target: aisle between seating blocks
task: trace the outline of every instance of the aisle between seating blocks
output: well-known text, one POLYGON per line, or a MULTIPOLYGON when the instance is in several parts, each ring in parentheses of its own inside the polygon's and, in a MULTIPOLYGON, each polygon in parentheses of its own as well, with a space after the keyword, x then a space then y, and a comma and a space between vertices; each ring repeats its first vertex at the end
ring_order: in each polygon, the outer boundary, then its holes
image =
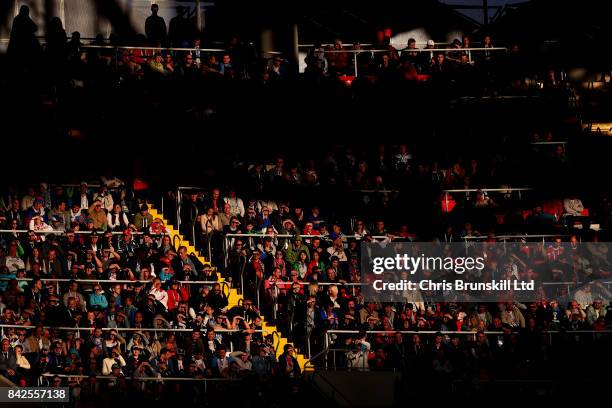
MULTIPOLYGON (((177 240, 180 245, 185 246, 189 254, 195 254, 199 261, 206 266, 215 267, 207 260, 199 254, 194 245, 182 236, 174 226, 168 223, 164 216, 154 208, 155 207, 148 202, 149 211, 154 218, 160 218, 164 223, 174 244, 177 240)), ((277 358, 283 353, 284 347, 289 341, 281 335, 283 334, 277 330, 276 326, 268 325, 262 315, 262 329, 270 333, 276 333, 273 335, 277 358)), ((237 290, 228 285, 230 293, 226 293, 228 297, 228 308, 239 305, 244 298, 237 290)), ((313 370, 310 365, 306 366, 307 358, 296 348, 296 357, 301 369, 309 371, 313 370)), ((219 275, 219 281, 222 285, 224 278, 219 275)))

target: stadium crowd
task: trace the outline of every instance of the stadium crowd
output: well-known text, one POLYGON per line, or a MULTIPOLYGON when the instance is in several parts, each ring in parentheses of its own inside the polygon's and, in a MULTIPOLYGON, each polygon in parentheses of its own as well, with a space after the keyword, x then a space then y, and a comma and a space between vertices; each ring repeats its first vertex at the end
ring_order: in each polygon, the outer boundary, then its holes
POLYGON ((1 217, 3 227, 0 281, 2 352, 0 356, 0 374, 20 385, 50 384, 69 384, 76 393, 72 396, 83 404, 90 404, 106 392, 118 397, 128 389, 138 389, 141 396, 157 399, 177 387, 196 399, 197 382, 172 384, 149 380, 162 378, 223 379, 249 378, 263 381, 272 377, 282 383, 299 378, 300 370, 290 345, 286 346, 281 358, 277 360, 271 333, 262 331, 260 313, 247 298, 239 305, 228 307, 228 299, 215 271, 187 253, 185 246, 174 247, 161 219, 153 219, 146 204, 126 199, 126 188, 118 178, 104 178, 99 188, 91 189, 85 182, 76 188, 50 187, 45 183, 22 192, 11 188, 3 198, 1 217))
MULTIPOLYGON (((276 390, 294 390, 301 374, 291 343, 277 359, 272 334, 262 330, 262 317, 274 324, 302 353, 314 356, 328 345, 341 350, 334 358, 335 365, 358 370, 395 370, 424 373, 416 379, 404 376, 408 386, 423 385, 434 388, 435 379, 449 381, 534 376, 562 361, 581 371, 580 359, 601 357, 603 364, 589 375, 607 376, 610 336, 610 261, 605 244, 612 224, 612 204, 605 192, 589 195, 566 188, 563 194, 516 193, 511 174, 532 177, 532 168, 521 171, 503 155, 491 156, 483 149, 460 158, 456 152, 429 155, 405 142, 368 149, 359 144, 335 148, 306 160, 278 155, 272 163, 251 158, 222 170, 215 189, 184 191, 178 204, 174 190, 164 194, 165 217, 180 227, 213 266, 206 265, 171 239, 162 219, 153 219, 144 198, 151 199, 141 181, 128 184, 115 177, 102 177, 98 188, 84 182, 74 187, 48 185, 10 186, 1 191, 0 318, 1 327, 0 374, 21 385, 46 384, 71 386, 73 399, 85 406, 95 404, 96 398, 157 400, 178 395, 192 402, 207 394, 194 382, 170 380, 180 378, 219 381, 206 386, 227 393, 223 380, 239 379, 276 390), (430 301, 426 298, 402 302, 365 302, 361 290, 361 241, 387 246, 396 241, 464 242, 467 236, 494 241, 499 234, 549 234, 555 238, 518 258, 490 257, 487 268, 528 276, 535 273, 562 284, 532 302, 468 303, 430 301), (218 282, 221 276, 245 297, 240 305, 229 305, 226 285, 218 282), (528 268, 529 261, 541 261, 539 269, 528 268), (470 189, 474 191, 444 193, 445 189, 470 189), (329 333, 340 328, 352 333, 329 333), (402 334, 402 330, 428 333, 402 334)), ((137 49, 120 51, 121 39, 111 38, 111 48, 84 48, 76 32, 69 42, 59 20, 50 25, 44 51, 39 47, 26 6, 15 20, 9 51, 12 61, 29 71, 44 52, 46 73, 53 83, 103 82, 109 78, 125 83, 153 79, 151 89, 169 78, 239 79, 269 84, 292 79, 292 68, 278 55, 267 62, 235 38, 221 56, 197 50, 205 43, 189 34, 167 33, 154 8, 146 35, 134 40, 139 45, 194 47, 190 52, 155 53, 137 49)), ((524 80, 528 68, 517 45, 504 55, 470 51, 470 36, 451 44, 458 51, 438 52, 428 43, 429 52, 415 53, 413 40, 400 52, 387 44, 387 53, 348 53, 339 40, 329 49, 316 45, 307 56, 304 78, 319 81, 350 76, 356 61, 360 75, 350 83, 420 82, 430 78, 443 89, 453 81, 462 95, 493 85, 511 95, 533 93, 524 80)), ((568 184, 575 164, 562 144, 534 148, 530 155, 553 175, 549 184, 568 184)), ((553 70, 547 72, 535 89, 566 89, 553 70)), ((530 141, 558 142, 550 129, 538 129, 530 141)), ((524 161, 523 150, 503 152, 524 161)), ((491 36, 482 38, 485 47, 492 46, 491 36)), ((163 96, 164 103, 183 103, 163 96)), ((107 45, 100 37, 93 45, 107 45)))
MULTIPOLYGON (((141 179, 129 185, 114 176, 103 177, 98 188, 84 183, 68 187, 41 184, 23 189, 10 186, 2 195, 1 317, 4 356, 0 356, 0 368, 5 376, 22 384, 33 384, 43 374, 85 375, 92 383, 100 375, 138 379, 185 377, 194 378, 253 378, 289 381, 301 374, 292 346, 277 360, 270 333, 262 332, 261 317, 273 323, 304 353, 314 355, 327 345, 346 348, 346 366, 357 369, 406 369, 418 363, 445 379, 464 378, 468 373, 495 376, 495 361, 504 361, 513 373, 529 361, 543 362, 557 347, 607 342, 610 336, 546 337, 548 331, 608 330, 612 314, 608 313, 610 264, 605 245, 596 244, 607 232, 611 210, 602 199, 587 202, 592 215, 586 215, 583 202, 574 195, 544 201, 519 199, 510 190, 487 194, 480 189, 469 195, 438 195, 444 188, 498 182, 473 160, 466 170, 460 160, 447 170, 419 163, 405 144, 389 152, 381 145, 374 160, 350 149, 326 158, 324 163, 310 161, 305 168, 292 163, 286 166, 281 156, 271 165, 258 164, 243 169, 248 188, 186 192, 178 209, 186 236, 195 230, 198 247, 205 255, 210 244, 213 268, 203 264, 183 246, 175 247, 162 220, 153 218, 143 198, 141 179), (393 241, 463 242, 466 236, 495 240, 495 233, 551 232, 559 236, 517 257, 491 256, 486 267, 525 276, 540 275, 554 282, 569 282, 546 292, 535 302, 470 303, 429 301, 425 293, 421 299, 398 302, 365 302, 361 290, 361 241, 388 245, 393 241), (383 178, 393 180, 422 178, 432 185, 432 217, 445 220, 436 226, 430 219, 413 229, 411 219, 388 210, 391 201, 402 201, 380 185, 383 178), (347 182, 367 188, 374 182, 356 213, 338 212, 332 201, 316 201, 315 189, 347 182), (216 282, 221 275, 246 297, 242 304, 228 307, 227 287, 216 282), (434 332, 457 331, 471 334, 405 336, 400 330, 434 332), (292 197, 309 197, 307 206, 281 198, 281 192, 293 191, 292 197), (337 329, 353 331, 353 335, 328 333, 337 329), (581 238, 595 243, 579 245, 581 238)), ((163 391, 158 382, 138 382, 151 397, 163 391)), ((84 382, 69 376, 69 382, 83 392, 84 382)), ((166 213, 170 219, 176 214, 166 199, 166 213)), ((112 380, 103 386, 119 384, 112 380)))

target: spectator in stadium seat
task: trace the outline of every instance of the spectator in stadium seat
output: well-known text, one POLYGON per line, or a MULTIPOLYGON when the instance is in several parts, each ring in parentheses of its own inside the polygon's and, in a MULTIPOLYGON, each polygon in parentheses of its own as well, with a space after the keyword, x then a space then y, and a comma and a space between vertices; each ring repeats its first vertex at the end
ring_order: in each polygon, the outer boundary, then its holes
POLYGON ((93 227, 97 230, 105 231, 107 227, 107 216, 105 211, 102 207, 102 201, 96 198, 93 202, 93 206, 88 210, 89 214, 89 218, 93 220, 93 227))
POLYGON ((596 321, 600 318, 605 318, 609 309, 603 305, 603 301, 600 299, 595 299, 591 305, 586 308, 586 319, 589 325, 594 325, 596 321))
POLYGON ((373 302, 368 302, 364 308, 361 308, 359 313, 360 323, 363 325, 367 323, 368 319, 372 318, 376 320, 379 320, 379 315, 377 310, 376 309, 376 304, 373 302))
POLYGON ((121 351, 119 347, 115 347, 112 351, 110 356, 109 356, 102 361, 102 375, 111 375, 114 365, 119 365, 121 370, 127 365, 125 360, 121 354, 121 351))
POLYGON ((232 58, 230 54, 227 53, 222 55, 221 62, 219 65, 218 69, 220 73, 221 74, 227 78, 230 79, 234 77, 235 71, 234 66, 233 68, 232 58))
POLYGON ((175 75, 175 67, 174 62, 170 53, 166 53, 166 54, 164 58, 164 66, 165 70, 169 76, 175 75))
POLYGON ((96 308, 99 310, 104 310, 108 308, 108 301, 102 288, 100 284, 96 284, 93 289, 95 290, 89 296, 89 303, 88 308, 96 308))
POLYGON ((112 210, 108 212, 107 219, 107 224, 110 230, 115 231, 122 231, 126 229, 129 225, 129 221, 127 215, 123 212, 120 204, 116 203, 113 206, 112 210))
MULTIPOLYGON (((41 216, 37 215, 34 215, 30 220, 28 228, 29 230, 39 232, 49 232, 54 231, 53 227, 45 222, 41 216)), ((41 239, 44 239, 44 236, 41 236, 41 239)))
POLYGON ((201 229, 203 234, 207 235, 213 233, 219 232, 222 230, 219 218, 212 207, 209 207, 206 212, 206 214, 201 215, 200 219, 201 229))
POLYGON ((93 196, 94 201, 99 199, 102 203, 102 208, 108 212, 112 211, 113 207, 114 201, 112 196, 108 190, 108 188, 105 184, 101 184, 99 188, 98 192, 94 193, 93 196))
POLYGON ((244 217, 245 211, 244 203, 242 199, 236 195, 236 191, 230 190, 227 197, 224 197, 224 202, 230 204, 231 214, 240 218, 244 217))
POLYGON ((14 382, 18 382, 17 379, 17 358, 15 353, 10 344, 10 340, 7 338, 3 338, 1 343, 0 352, 0 374, 7 377, 10 380, 14 382))
POLYGON ((79 196, 74 199, 73 206, 76 202, 80 209, 87 210, 92 202, 92 198, 88 188, 88 184, 84 181, 80 183, 79 196))
POLYGON ((29 208, 33 206, 36 199, 36 193, 35 188, 31 186, 27 188, 27 192, 22 198, 20 202, 21 210, 21 211, 26 212, 29 208))
POLYGON ((355 369, 361 371, 369 371, 370 368, 369 363, 369 357, 371 345, 366 339, 366 333, 362 331, 357 335, 355 339, 348 339, 350 350, 346 353, 347 365, 348 369, 355 369))
POLYGON ((143 231, 150 227, 154 220, 152 214, 149 213, 149 209, 147 204, 143 204, 140 209, 138 213, 134 216, 134 225, 138 231, 143 231))
POLYGON ((330 259, 336 257, 338 261, 345 264, 348 260, 344 247, 343 242, 340 236, 333 241, 333 245, 326 249, 330 259))
POLYGON ((295 379, 301 376, 301 370, 297 360, 294 355, 295 350, 292 344, 285 344, 283 353, 279 357, 278 362, 279 360, 278 374, 282 377, 288 379, 295 379))
POLYGON ((25 221, 25 225, 30 225, 31 220, 36 216, 40 217, 42 221, 47 222, 48 220, 48 215, 46 210, 44 207, 44 202, 42 198, 38 197, 33 201, 33 204, 26 210, 24 215, 25 221))
POLYGON ((270 64, 268 70, 272 75, 273 78, 278 79, 285 79, 287 74, 287 67, 285 61, 282 57, 277 55, 273 59, 270 64))
POLYGON ((57 217, 61 223, 64 230, 70 229, 70 221, 71 223, 70 213, 67 209, 67 204, 65 199, 59 199, 56 204, 53 208, 49 213, 50 218, 57 217))
POLYGON ((525 319, 519 308, 515 304, 511 302, 506 302, 502 307, 502 313, 501 317, 502 323, 508 324, 512 327, 521 328, 525 328, 525 319))
POLYGON ((168 295, 166 291, 162 287, 162 282, 160 278, 157 277, 153 279, 153 285, 149 292, 149 295, 152 295, 157 302, 159 302, 167 311, 168 301, 168 295))
POLYGON ((227 378, 231 376, 231 366, 235 360, 227 351, 226 347, 224 345, 220 345, 216 354, 216 355, 211 358, 211 367, 213 371, 217 376, 227 378))
POLYGON ((298 257, 296 261, 292 266, 292 269, 298 272, 298 275, 301 281, 305 279, 308 272, 308 265, 309 261, 308 254, 303 250, 299 252, 298 257))
POLYGON ((261 379, 265 379, 272 375, 272 368, 276 362, 276 358, 273 351, 266 347, 259 347, 257 355, 252 357, 252 364, 253 370, 261 379))
POLYGON ((15 227, 21 226, 24 219, 23 218, 22 212, 20 208, 20 204, 18 199, 6 200, 11 202, 10 203, 9 207, 5 209, 3 216, 5 219, 5 224, 7 229, 11 227, 14 221, 16 223, 15 227))
POLYGON ((304 252, 308 260, 310 257, 310 251, 307 245, 303 243, 300 235, 296 235, 294 239, 293 243, 291 243, 285 253, 285 261, 290 265, 294 264, 298 261, 300 252, 304 252))
POLYGON ((434 63, 432 66, 431 71, 432 79, 436 81, 445 82, 450 80, 451 66, 447 58, 443 53, 440 52, 436 54, 434 63))
POLYGON ((571 197, 564 199, 563 203, 564 209, 566 215, 575 216, 580 216, 583 211, 584 211, 584 207, 581 200, 575 196, 571 196, 571 197))
POLYGON ((156 52, 153 59, 149 62, 148 67, 149 65, 150 72, 158 76, 166 76, 169 74, 164 63, 164 60, 161 54, 162 53, 156 52))

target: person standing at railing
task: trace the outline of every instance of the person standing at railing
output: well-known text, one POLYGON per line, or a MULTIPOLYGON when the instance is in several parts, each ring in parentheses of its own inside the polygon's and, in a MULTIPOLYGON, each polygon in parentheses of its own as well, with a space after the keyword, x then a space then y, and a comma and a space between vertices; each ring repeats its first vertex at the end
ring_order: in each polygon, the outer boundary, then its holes
POLYGON ((164 46, 167 40, 167 29, 165 21, 162 17, 158 16, 159 8, 158 4, 151 4, 151 14, 145 21, 145 31, 150 45, 155 47, 164 46))
POLYGON ((410 64, 416 68, 419 73, 421 72, 421 60, 419 56, 420 53, 416 51, 411 51, 417 49, 416 42, 417 41, 413 38, 408 39, 406 48, 402 50, 400 58, 401 62, 410 64))
POLYGON ((16 66, 20 66, 24 68, 32 68, 39 58, 42 53, 42 49, 35 34, 38 30, 38 26, 34 23, 30 17, 30 8, 25 5, 21 5, 18 15, 13 18, 10 35, 10 40, 8 45, 7 54, 13 61, 16 66))
POLYGON ((336 39, 333 45, 327 47, 326 52, 326 57, 329 64, 328 72, 330 76, 335 76, 344 75, 346 68, 348 64, 348 54, 343 50, 343 46, 341 40, 336 39))
MULTIPOLYGON (((492 48, 494 47, 492 39, 493 38, 489 35, 485 35, 483 39, 483 42, 482 47, 488 49, 488 48, 492 48)), ((483 62, 488 63, 493 60, 493 54, 491 51, 485 50, 482 54, 482 58, 483 62)))

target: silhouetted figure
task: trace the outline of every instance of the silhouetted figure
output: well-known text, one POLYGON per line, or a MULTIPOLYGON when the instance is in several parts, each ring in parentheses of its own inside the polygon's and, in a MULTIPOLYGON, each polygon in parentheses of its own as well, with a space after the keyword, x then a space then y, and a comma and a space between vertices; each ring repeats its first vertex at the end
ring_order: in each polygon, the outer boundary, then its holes
POLYGON ((52 63, 57 63, 62 61, 65 57, 67 41, 67 36, 63 27, 63 23, 59 17, 53 17, 48 23, 46 35, 46 52, 49 59, 52 63))
POLYGON ((81 41, 81 36, 79 31, 73 31, 71 38, 67 45, 67 53, 69 60, 73 61, 77 59, 80 59, 80 55, 82 50, 83 44, 81 41))
POLYGON ((167 33, 166 23, 162 17, 158 16, 159 6, 156 4, 151 5, 151 10, 152 14, 146 19, 145 24, 145 30, 149 43, 153 46, 163 45, 166 43, 167 33))
POLYGON ((187 8, 182 6, 177 6, 177 15, 170 20, 168 31, 168 37, 173 47, 188 47, 196 35, 196 31, 194 22, 188 18, 187 8))
POLYGON ((42 50, 38 41, 35 35, 38 29, 37 25, 33 22, 29 15, 29 6, 23 5, 20 9, 19 13, 13 20, 10 36, 10 41, 8 46, 7 53, 16 65, 23 66, 28 66, 35 62, 40 56, 42 50))

